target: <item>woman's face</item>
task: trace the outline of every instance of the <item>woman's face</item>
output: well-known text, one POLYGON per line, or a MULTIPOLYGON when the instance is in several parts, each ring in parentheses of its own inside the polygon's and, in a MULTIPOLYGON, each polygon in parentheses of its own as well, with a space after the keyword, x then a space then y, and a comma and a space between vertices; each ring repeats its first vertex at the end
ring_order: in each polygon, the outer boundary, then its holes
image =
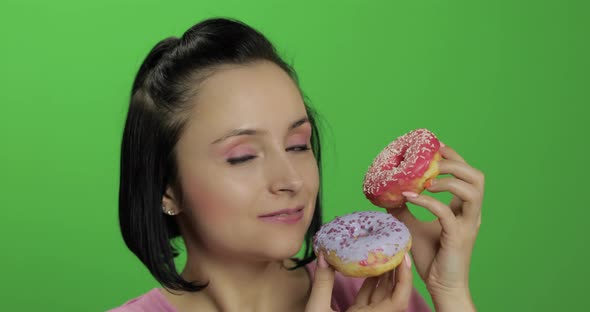
POLYGON ((238 66, 228 66, 218 70, 201 84, 200 92, 194 100, 194 108, 188 126, 177 144, 177 156, 181 187, 183 191, 183 207, 176 206, 172 198, 165 196, 164 205, 171 205, 181 211, 180 220, 186 244, 220 255, 231 255, 254 260, 283 259, 293 256, 300 249, 313 214, 319 183, 317 163, 310 148, 311 126, 307 119, 305 107, 297 86, 281 68, 271 62, 259 62, 253 64, 238 66))

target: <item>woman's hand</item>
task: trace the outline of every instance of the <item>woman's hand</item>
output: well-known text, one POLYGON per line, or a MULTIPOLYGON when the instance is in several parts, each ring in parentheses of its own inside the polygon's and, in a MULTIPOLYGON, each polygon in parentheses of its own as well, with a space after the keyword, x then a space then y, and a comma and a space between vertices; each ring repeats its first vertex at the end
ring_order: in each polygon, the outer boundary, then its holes
POLYGON ((439 164, 441 174, 451 174, 452 177, 438 178, 427 190, 434 193, 447 191, 453 194, 453 198, 448 206, 428 195, 411 193, 403 193, 409 202, 425 208, 434 214, 439 219, 429 222, 424 222, 415 218, 405 205, 398 209, 391 209, 389 212, 402 221, 409 229, 413 238, 413 245, 411 251, 417 271, 425 283, 432 297, 434 304, 438 311, 448 309, 457 311, 468 310, 474 310, 469 289, 469 270, 472 251, 481 222, 481 209, 484 191, 484 176, 481 172, 467 164, 459 154, 449 147, 443 145, 440 150, 442 158, 439 164), (459 309, 459 305, 469 307, 465 309, 459 309))
MULTIPOLYGON (((356 297, 355 304, 348 308, 347 312, 362 312, 366 311, 377 312, 398 312, 406 311, 408 306, 413 287, 412 280, 411 262, 407 253, 402 263, 395 270, 387 272, 377 277, 366 278, 356 297)), ((318 258, 318 265, 316 269, 314 281, 309 300, 305 312, 323 312, 332 311, 331 306, 332 292, 334 280, 334 270, 325 261, 322 254, 318 258)))

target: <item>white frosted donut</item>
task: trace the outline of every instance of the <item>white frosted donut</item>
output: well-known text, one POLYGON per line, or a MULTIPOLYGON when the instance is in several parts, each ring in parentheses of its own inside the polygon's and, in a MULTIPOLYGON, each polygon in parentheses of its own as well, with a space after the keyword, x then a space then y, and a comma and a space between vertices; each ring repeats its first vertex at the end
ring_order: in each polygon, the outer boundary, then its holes
POLYGON ((363 211, 341 216, 326 224, 314 235, 314 251, 317 255, 322 251, 327 261, 337 270, 348 276, 360 277, 377 276, 396 267, 402 260, 405 254, 411 246, 411 234, 405 225, 388 213, 373 211, 363 211))

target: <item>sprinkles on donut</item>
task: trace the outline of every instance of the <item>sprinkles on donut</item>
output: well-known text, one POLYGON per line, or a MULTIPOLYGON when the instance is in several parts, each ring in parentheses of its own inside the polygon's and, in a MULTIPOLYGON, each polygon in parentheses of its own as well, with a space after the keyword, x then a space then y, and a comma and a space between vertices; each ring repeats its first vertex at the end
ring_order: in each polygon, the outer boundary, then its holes
POLYGON ((430 183, 439 173, 438 163, 441 158, 439 151, 441 144, 435 135, 427 129, 421 128, 402 135, 387 146, 377 155, 365 176, 363 186, 363 191, 367 199, 377 206, 388 209, 400 208, 406 201, 401 192, 409 191, 419 194, 431 184, 430 183))
MULTIPOLYGON (((315 254, 323 253, 327 262, 344 275, 354 277, 368 277, 380 275, 397 267, 412 245, 411 233, 403 223, 388 213, 372 211, 352 213, 335 219, 321 227, 314 237, 313 241, 315 254)), ((438 163, 442 157, 439 151, 441 144, 434 134, 427 129, 421 128, 407 133, 397 138, 378 154, 365 175, 363 189, 365 196, 376 206, 388 209, 399 208, 407 201, 401 193, 407 191, 421 193, 439 173, 438 163)))
POLYGON ((356 277, 368 277, 380 275, 397 267, 411 247, 411 234, 404 224, 388 213, 373 211, 365 211, 357 212, 338 217, 323 226, 314 236, 314 251, 318 256, 321 251, 325 256, 326 261, 345 276, 356 277))

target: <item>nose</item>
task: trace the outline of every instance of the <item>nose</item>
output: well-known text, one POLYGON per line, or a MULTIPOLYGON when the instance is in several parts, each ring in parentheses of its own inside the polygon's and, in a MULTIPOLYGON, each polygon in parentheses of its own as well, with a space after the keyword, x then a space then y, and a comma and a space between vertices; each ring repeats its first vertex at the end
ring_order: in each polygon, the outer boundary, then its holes
POLYGON ((270 191, 275 194, 286 193, 296 194, 303 188, 303 181, 296 167, 289 158, 288 156, 284 155, 285 156, 276 157, 276 159, 268 169, 270 178, 270 191))

